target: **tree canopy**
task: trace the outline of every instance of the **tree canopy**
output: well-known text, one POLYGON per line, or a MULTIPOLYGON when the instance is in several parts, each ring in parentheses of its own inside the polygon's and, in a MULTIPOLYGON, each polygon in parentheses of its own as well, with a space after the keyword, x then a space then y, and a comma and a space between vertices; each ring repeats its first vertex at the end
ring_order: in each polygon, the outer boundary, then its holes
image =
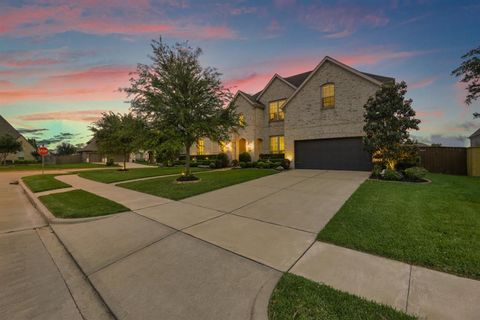
POLYGON ((57 145, 56 149, 56 153, 59 155, 70 155, 75 154, 77 150, 75 146, 71 144, 66 142, 62 142, 61 144, 57 145))
POLYGON ((188 42, 178 43, 172 46, 167 45, 161 39, 152 41, 153 54, 150 56, 151 64, 138 64, 136 72, 136 76, 130 79, 130 87, 122 89, 131 99, 131 107, 134 112, 143 117, 172 141, 180 141, 186 153, 186 167, 185 174, 190 177, 190 149, 199 139, 208 138, 214 141, 228 140, 229 133, 241 126, 235 106, 230 103, 232 96, 229 90, 224 87, 220 79, 221 74, 214 68, 201 66, 199 59, 202 52, 200 48, 189 47, 188 42))
POLYGON ((93 124, 90 128, 94 133, 94 137, 98 146, 100 151, 108 155, 117 154, 121 154, 123 157, 123 169, 126 170, 126 163, 130 154, 141 149, 145 138, 145 123, 139 118, 130 113, 128 114, 123 114, 110 112, 108 113, 103 113, 101 118, 93 124))
POLYGON ((365 134, 363 141, 367 150, 372 154, 374 158, 380 161, 388 168, 393 170, 400 159, 406 154, 411 154, 407 148, 411 148, 414 143, 410 138, 409 131, 419 129, 420 120, 414 118, 416 114, 412 107, 412 99, 404 99, 407 92, 407 84, 403 82, 390 85, 384 85, 381 89, 376 92, 375 96, 371 97, 364 106, 365 110, 364 116, 365 122, 364 128, 365 134))
POLYGON ((22 150, 22 146, 20 142, 18 141, 12 136, 8 134, 5 134, 0 136, 0 159, 2 164, 5 164, 7 158, 9 154, 15 153, 20 151, 22 150))
MULTIPOLYGON (((471 50, 462 56, 463 61, 459 67, 452 71, 452 75, 463 78, 459 81, 466 84, 467 95, 465 101, 466 104, 469 105, 480 97, 480 46, 476 48, 471 50)), ((480 113, 474 113, 474 117, 480 118, 480 113)))

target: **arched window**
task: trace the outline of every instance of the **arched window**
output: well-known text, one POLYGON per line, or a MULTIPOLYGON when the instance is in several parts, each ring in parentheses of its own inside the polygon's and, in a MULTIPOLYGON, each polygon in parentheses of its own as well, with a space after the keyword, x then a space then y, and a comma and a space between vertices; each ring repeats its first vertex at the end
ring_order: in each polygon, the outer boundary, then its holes
POLYGON ((322 86, 322 107, 327 108, 333 108, 335 104, 335 87, 333 83, 327 83, 322 86))

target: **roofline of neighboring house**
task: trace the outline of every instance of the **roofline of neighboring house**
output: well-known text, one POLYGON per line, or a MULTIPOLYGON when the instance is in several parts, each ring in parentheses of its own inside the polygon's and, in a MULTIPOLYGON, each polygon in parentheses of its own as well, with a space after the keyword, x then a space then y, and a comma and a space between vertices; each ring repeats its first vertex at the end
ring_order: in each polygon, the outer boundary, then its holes
POLYGON ((256 99, 259 100, 260 98, 269 87, 274 81, 276 78, 282 81, 295 90, 298 88, 292 84, 279 75, 280 74, 275 73, 273 77, 271 78, 267 84, 259 94, 257 95, 256 99))
POLYGON ((480 136, 480 128, 474 132, 469 138, 469 139, 477 136, 480 136))
POLYGON ((285 109, 289 103, 308 82, 317 72, 327 61, 333 63, 338 66, 343 68, 377 85, 382 86, 383 84, 381 81, 377 80, 372 77, 357 70, 347 65, 328 56, 325 57, 315 68, 310 74, 296 90, 287 100, 283 105, 283 109, 285 109))

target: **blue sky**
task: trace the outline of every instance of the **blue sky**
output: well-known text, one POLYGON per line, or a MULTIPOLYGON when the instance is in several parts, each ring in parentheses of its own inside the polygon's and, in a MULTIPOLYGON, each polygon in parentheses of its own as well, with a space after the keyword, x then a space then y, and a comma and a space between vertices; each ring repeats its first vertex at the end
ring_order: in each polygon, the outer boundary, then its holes
POLYGON ((103 112, 109 110, 124 112, 128 110, 124 94, 116 90, 128 84, 128 73, 134 70, 136 63, 147 63, 151 39, 162 35, 167 42, 186 40, 203 49, 202 63, 218 68, 228 86, 250 92, 260 91, 274 73, 286 76, 313 69, 326 54, 360 70, 405 80, 409 86, 409 93, 422 124, 414 135, 421 141, 463 146, 468 144, 466 137, 480 127, 480 119, 472 120, 472 112, 480 112, 479 102, 467 107, 463 102, 465 94, 464 87, 449 73, 461 63, 460 57, 469 50, 480 45, 479 1, 302 1, 296 0, 256 1, 175 1, 171 0, 103 1, 88 0, 74 1, 41 0, 37 1, 3 1, 0 5, 0 113, 27 136, 55 143, 65 140, 75 144, 86 142, 91 135, 88 126, 103 112))

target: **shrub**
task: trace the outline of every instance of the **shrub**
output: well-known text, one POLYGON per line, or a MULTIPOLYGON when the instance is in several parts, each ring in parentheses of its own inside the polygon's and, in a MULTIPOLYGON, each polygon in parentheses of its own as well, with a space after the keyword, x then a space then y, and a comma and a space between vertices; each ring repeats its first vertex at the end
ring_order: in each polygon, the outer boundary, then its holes
POLYGON ((284 159, 284 154, 260 154, 259 157, 262 160, 275 160, 282 161, 280 160, 284 159))
POLYGON ((220 168, 223 168, 228 166, 229 164, 229 159, 227 154, 225 153, 219 153, 216 158, 216 162, 217 160, 219 164, 220 162, 220 168))
POLYGON ((239 166, 239 161, 235 159, 233 160, 232 160, 231 164, 234 168, 235 167, 239 166))
POLYGON ((277 168, 277 167, 281 166, 281 162, 279 161, 275 161, 277 162, 273 162, 273 168, 277 168))
POLYGON ((290 168, 291 162, 289 159, 283 159, 280 164, 283 168, 287 170, 288 169, 290 168))
POLYGON ((190 167, 198 167, 199 164, 196 162, 191 162, 190 165, 190 167))
POLYGON ((374 165, 372 172, 372 176, 377 178, 381 177, 381 175, 383 168, 381 165, 374 165))
POLYGON ((211 162, 209 165, 209 168, 213 169, 217 168, 216 163, 215 162, 211 162))
POLYGON ((421 167, 412 167, 405 169, 405 171, 404 172, 407 179, 412 181, 416 181, 423 180, 428 172, 425 168, 421 167))
POLYGON ((247 162, 240 161, 239 164, 240 167, 242 168, 246 168, 247 166, 247 162))
POLYGON ((386 180, 398 181, 402 179, 402 177, 401 173, 395 170, 387 169, 385 169, 383 177, 386 180))
POLYGON ((239 155, 239 161, 242 162, 250 162, 252 161, 251 156, 248 152, 244 152, 239 155))
POLYGON ((106 161, 106 166, 113 166, 114 164, 114 159, 111 158, 106 161))
POLYGON ((215 159, 214 165, 215 163, 215 168, 224 168, 223 163, 224 165, 223 161, 222 161, 218 159, 216 161, 215 159))
POLYGON ((257 168, 258 162, 254 161, 253 160, 252 165, 253 168, 257 168))
POLYGON ((265 167, 265 163, 263 161, 259 161, 256 163, 256 167, 259 168, 263 168, 265 167))

